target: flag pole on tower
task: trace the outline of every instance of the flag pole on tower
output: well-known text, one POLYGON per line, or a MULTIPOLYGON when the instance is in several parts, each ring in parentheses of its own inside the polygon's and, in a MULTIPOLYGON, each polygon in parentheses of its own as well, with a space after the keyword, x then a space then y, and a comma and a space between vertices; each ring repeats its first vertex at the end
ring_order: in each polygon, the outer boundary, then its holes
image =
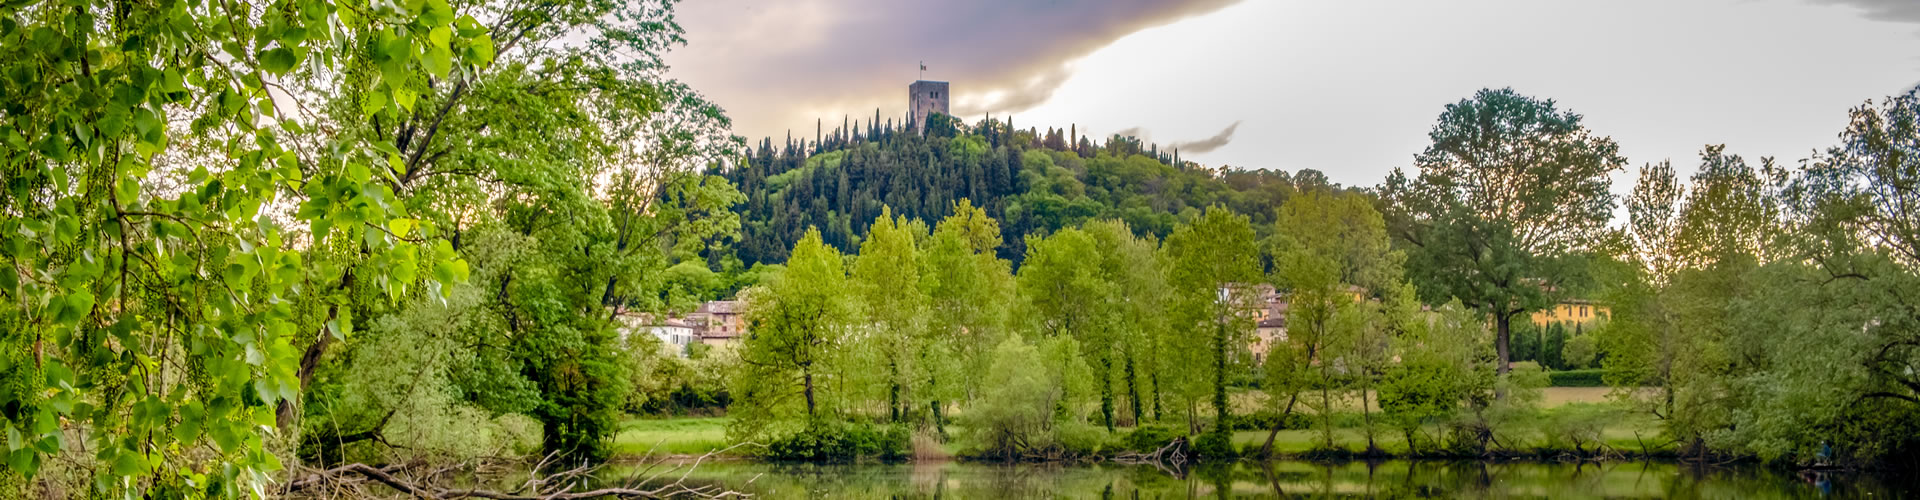
POLYGON ((920 75, 919 79, 924 80, 924 72, 928 69, 922 60, 919 64, 920 75))

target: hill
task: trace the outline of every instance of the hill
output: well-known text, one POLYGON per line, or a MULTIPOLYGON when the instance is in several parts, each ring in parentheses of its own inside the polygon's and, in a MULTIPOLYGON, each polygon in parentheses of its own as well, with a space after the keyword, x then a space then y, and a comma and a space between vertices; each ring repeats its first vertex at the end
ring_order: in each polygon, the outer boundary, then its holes
POLYGON ((721 172, 748 197, 737 209, 742 219, 741 240, 734 250, 743 264, 785 262, 786 253, 810 226, 819 226, 827 243, 855 253, 869 225, 885 206, 906 217, 935 221, 950 212, 952 204, 967 198, 1001 222, 1004 242, 999 255, 1017 263, 1025 251, 1024 237, 1099 219, 1121 219, 1143 236, 1166 237, 1179 222, 1192 218, 1207 206, 1218 204, 1247 215, 1264 231, 1274 218, 1274 210, 1293 193, 1306 189, 1341 189, 1315 170, 1289 172, 1226 167, 1207 168, 1134 138, 1115 135, 1097 143, 1077 134, 1075 127, 1019 130, 1010 122, 989 118, 969 126, 944 116, 934 116, 925 137, 893 124, 863 126, 846 123, 830 131, 817 129, 814 141, 765 138, 753 147, 746 162, 721 172))

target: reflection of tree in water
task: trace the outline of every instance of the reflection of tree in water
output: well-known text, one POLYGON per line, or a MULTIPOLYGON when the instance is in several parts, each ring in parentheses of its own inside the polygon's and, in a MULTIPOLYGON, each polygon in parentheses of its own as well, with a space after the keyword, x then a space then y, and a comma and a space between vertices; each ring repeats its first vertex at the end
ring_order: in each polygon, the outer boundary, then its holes
MULTIPOLYGON (((1753 465, 1696 468, 1672 463, 1615 462, 1561 463, 1455 461, 1430 460, 1369 462, 1248 461, 1231 464, 1196 465, 1182 477, 1148 465, 1080 464, 994 464, 947 462, 892 464, 785 465, 743 462, 712 464, 695 472, 707 480, 763 498, 922 498, 934 499, 1025 498, 1092 499, 1288 498, 1806 498, 1823 496, 1819 482, 1753 465)), ((1828 475, 1831 497, 1915 498, 1912 481, 1854 474, 1828 475)))

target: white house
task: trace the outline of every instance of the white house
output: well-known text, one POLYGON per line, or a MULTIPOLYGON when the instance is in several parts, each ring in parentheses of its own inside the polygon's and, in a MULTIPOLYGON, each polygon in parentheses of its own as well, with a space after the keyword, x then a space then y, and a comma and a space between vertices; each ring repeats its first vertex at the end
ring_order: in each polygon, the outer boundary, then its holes
POLYGON ((623 324, 620 333, 623 340, 633 333, 644 333, 651 334, 663 343, 666 351, 681 357, 686 357, 689 344, 701 342, 703 327, 696 323, 677 318, 670 317, 659 321, 656 316, 644 314, 623 314, 617 317, 623 324))

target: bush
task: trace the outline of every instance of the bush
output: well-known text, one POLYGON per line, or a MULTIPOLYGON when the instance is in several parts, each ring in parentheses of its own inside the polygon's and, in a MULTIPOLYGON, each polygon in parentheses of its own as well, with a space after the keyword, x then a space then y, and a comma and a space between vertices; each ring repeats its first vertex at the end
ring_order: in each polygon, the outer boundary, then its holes
POLYGON ((1606 386, 1604 381, 1605 369, 1583 369, 1552 372, 1548 374, 1550 387, 1601 387, 1606 386))
POLYGON ((1099 456, 1113 445, 1111 437, 1102 426, 1079 423, 1058 423, 1051 432, 1054 443, 1065 456, 1076 457, 1099 456))
POLYGON ((1137 428, 1126 435, 1122 440, 1122 445, 1130 450, 1144 453, 1155 451, 1178 438, 1183 437, 1183 433, 1171 427, 1162 425, 1145 425, 1137 428))
POLYGON ((812 461, 842 461, 869 458, 892 460, 906 457, 911 447, 911 435, 906 427, 899 425, 881 425, 840 422, 815 422, 799 432, 773 439, 763 453, 763 457, 771 460, 812 461))
POLYGON ((1279 423, 1282 430, 1311 429, 1315 422, 1303 414, 1298 412, 1283 414, 1268 410, 1262 410, 1250 414, 1237 416, 1232 421, 1230 430, 1241 431, 1266 431, 1272 429, 1275 423, 1279 423))
POLYGON ((1237 457, 1237 451, 1233 447, 1231 440, 1231 431, 1217 429, 1198 436, 1194 444, 1195 453, 1201 458, 1211 460, 1230 460, 1237 457))

